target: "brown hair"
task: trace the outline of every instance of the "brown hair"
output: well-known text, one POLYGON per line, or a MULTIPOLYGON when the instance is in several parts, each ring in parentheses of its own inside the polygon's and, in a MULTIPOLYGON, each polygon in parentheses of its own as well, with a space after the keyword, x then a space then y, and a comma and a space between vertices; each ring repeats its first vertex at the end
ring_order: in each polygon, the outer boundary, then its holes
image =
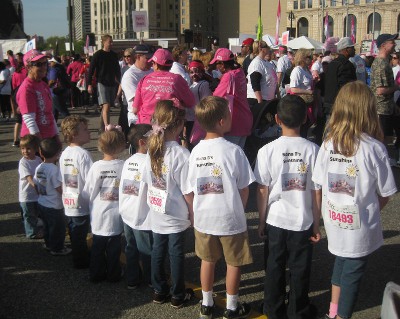
POLYGON ((109 39, 112 39, 112 36, 108 34, 103 35, 101 37, 101 41, 103 45, 105 41, 109 39))
POLYGON ((162 175, 162 166, 164 157, 165 149, 165 137, 163 130, 171 132, 179 127, 184 122, 185 116, 185 110, 176 108, 171 100, 162 100, 156 103, 155 111, 152 118, 153 128, 153 132, 150 136, 148 140, 148 152, 150 156, 151 162, 151 167, 153 172, 156 177, 160 178, 162 175), (154 128, 155 124, 163 129, 157 132, 154 128))
POLYGON ((178 61, 179 60, 179 56, 184 52, 187 51, 186 47, 183 45, 179 45, 175 46, 172 50, 172 54, 174 61, 178 61))
POLYGON ((227 100, 223 98, 215 96, 207 96, 198 103, 195 108, 195 115, 200 125, 204 130, 208 132, 212 132, 215 128, 215 127, 219 120, 226 117, 229 111, 228 104, 227 100))
POLYGON ((72 143, 74 137, 78 134, 79 126, 81 123, 85 125, 88 125, 88 120, 85 118, 81 116, 77 115, 70 115, 62 120, 61 125, 61 129, 64 139, 65 143, 69 144, 72 143))
POLYGON ((139 147, 139 140, 143 139, 147 141, 147 137, 145 137, 146 133, 148 133, 152 129, 151 125, 147 124, 136 124, 131 127, 128 135, 127 139, 136 149, 136 151, 139 147))
POLYGON ((39 149, 40 140, 37 136, 29 134, 25 135, 26 136, 21 137, 19 147, 20 145, 20 148, 26 147, 30 147, 31 148, 35 151, 37 152, 39 149))
POLYGON ((368 86, 364 83, 360 81, 355 81, 347 84, 342 87, 339 92, 334 103, 331 116, 328 124, 326 128, 326 141, 331 141, 335 152, 348 157, 354 155, 357 151, 362 134, 364 133, 380 141, 384 140, 377 113, 376 106, 377 101, 374 95, 368 86))
POLYGON ((120 131, 116 129, 112 129, 108 131, 104 131, 99 137, 98 142, 98 147, 99 151, 105 154, 110 155, 116 155, 120 153, 124 150, 126 145, 125 138, 124 134, 120 131))

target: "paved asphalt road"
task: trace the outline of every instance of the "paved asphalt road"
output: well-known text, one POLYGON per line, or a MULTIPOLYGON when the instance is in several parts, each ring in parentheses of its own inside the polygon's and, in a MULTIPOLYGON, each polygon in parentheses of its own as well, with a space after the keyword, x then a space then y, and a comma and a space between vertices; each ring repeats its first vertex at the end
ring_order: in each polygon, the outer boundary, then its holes
MULTIPOLYGON (((53 257, 42 248, 42 242, 25 239, 19 211, 18 198, 17 169, 20 153, 18 149, 11 147, 13 122, 0 121, 0 128, 0 319, 11 318, 149 318, 198 318, 199 307, 197 298, 181 310, 174 310, 169 304, 157 305, 152 303, 152 292, 150 288, 144 287, 134 291, 127 290, 125 282, 92 284, 88 282, 88 270, 76 270, 72 268, 71 256, 61 257, 53 257)), ((396 194, 382 213, 384 229, 385 245, 371 256, 353 319, 379 318, 384 287, 388 281, 400 282, 400 222, 398 216, 400 201, 400 195, 396 194)), ((264 273, 263 268, 263 245, 256 236, 257 222, 256 206, 253 187, 251 193, 247 215, 251 244, 255 262, 250 266, 244 268, 240 290, 241 300, 249 302, 256 310, 262 299, 264 273)), ((330 294, 329 290, 333 259, 327 249, 326 236, 314 249, 310 298, 318 308, 321 315, 328 309, 330 294)), ((199 259, 195 256, 192 230, 187 232, 185 279, 197 288, 199 284, 199 259)), ((87 147, 92 153, 95 160, 99 159, 100 155, 96 147, 98 119, 91 110, 90 120, 91 142, 87 147)), ((224 263, 220 262, 217 267, 215 290, 221 298, 216 299, 222 305, 224 294, 224 263)), ((394 169, 398 186, 400 186, 400 169, 394 169)), ((119 109, 112 109, 113 120, 116 124, 119 109)), ((222 318, 222 307, 215 311, 215 318, 222 318)), ((250 318, 266 318, 254 312, 250 318)), ((80 109, 72 112, 83 114, 80 109)))

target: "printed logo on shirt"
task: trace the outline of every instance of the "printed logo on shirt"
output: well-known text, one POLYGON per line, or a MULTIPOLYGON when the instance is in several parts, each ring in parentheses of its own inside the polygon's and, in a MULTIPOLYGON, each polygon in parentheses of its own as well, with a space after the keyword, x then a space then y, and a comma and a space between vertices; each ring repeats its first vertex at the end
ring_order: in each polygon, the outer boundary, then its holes
POLYGON ((74 188, 78 188, 78 176, 74 174, 64 174, 65 187, 74 188))
POLYGON ((107 201, 118 201, 119 199, 119 183, 120 181, 117 177, 114 181, 114 182, 113 186, 109 187, 101 187, 100 194, 100 200, 107 201))
POLYGON ((134 180, 125 179, 123 180, 122 189, 122 193, 126 195, 130 195, 137 196, 139 195, 140 181, 134 180))
POLYGON ((329 192, 333 193, 337 193, 344 194, 354 197, 355 185, 356 179, 345 174, 329 173, 328 171, 328 186, 329 192))
POLYGON ((282 174, 282 191, 291 191, 295 190, 300 191, 304 191, 306 190, 307 182, 307 175, 298 173, 284 173, 286 174, 282 174))
POLYGON ((211 168, 211 173, 210 171, 211 176, 205 177, 201 177, 197 179, 197 187, 198 195, 215 194, 220 194, 224 193, 224 191, 222 179, 222 168, 219 166, 214 164, 211 168))

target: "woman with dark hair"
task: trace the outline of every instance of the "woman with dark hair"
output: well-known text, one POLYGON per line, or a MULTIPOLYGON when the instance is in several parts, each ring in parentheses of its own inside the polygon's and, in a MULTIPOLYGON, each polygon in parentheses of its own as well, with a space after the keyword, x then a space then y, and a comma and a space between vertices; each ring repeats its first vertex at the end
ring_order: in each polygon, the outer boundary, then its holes
POLYGON ((217 70, 221 72, 222 76, 218 85, 213 94, 215 96, 226 97, 228 96, 233 97, 233 102, 230 106, 232 118, 232 124, 231 131, 224 137, 229 141, 240 146, 242 148, 244 147, 247 136, 250 135, 253 121, 253 117, 246 97, 247 93, 246 88, 246 79, 243 69, 234 62, 234 54, 229 50, 225 48, 221 48, 216 51, 214 58, 209 64, 216 64, 217 70))

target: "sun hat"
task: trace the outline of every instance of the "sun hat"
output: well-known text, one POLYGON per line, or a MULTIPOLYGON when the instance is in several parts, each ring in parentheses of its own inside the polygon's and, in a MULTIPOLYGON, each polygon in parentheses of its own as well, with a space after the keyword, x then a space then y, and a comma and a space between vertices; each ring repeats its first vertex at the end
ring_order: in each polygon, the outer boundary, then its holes
POLYGON ((211 60, 210 64, 213 64, 217 62, 218 61, 229 61, 234 59, 234 54, 229 49, 225 48, 219 48, 216 52, 213 59, 211 60))
POLYGON ((48 57, 40 52, 40 51, 33 49, 24 54, 23 61, 25 66, 26 66, 31 62, 33 62, 41 59, 45 57, 46 58, 48 57))
POLYGON ((350 37, 344 37, 340 39, 339 42, 336 43, 337 49, 339 52, 349 47, 354 47, 354 43, 352 41, 350 37))
POLYGON ((148 60, 148 62, 154 62, 162 66, 172 66, 173 62, 174 62, 173 59, 171 52, 166 49, 159 48, 154 54, 151 59, 148 60))
POLYGON ((47 61, 50 62, 55 62, 55 63, 59 64, 59 63, 53 56, 52 58, 47 61))

